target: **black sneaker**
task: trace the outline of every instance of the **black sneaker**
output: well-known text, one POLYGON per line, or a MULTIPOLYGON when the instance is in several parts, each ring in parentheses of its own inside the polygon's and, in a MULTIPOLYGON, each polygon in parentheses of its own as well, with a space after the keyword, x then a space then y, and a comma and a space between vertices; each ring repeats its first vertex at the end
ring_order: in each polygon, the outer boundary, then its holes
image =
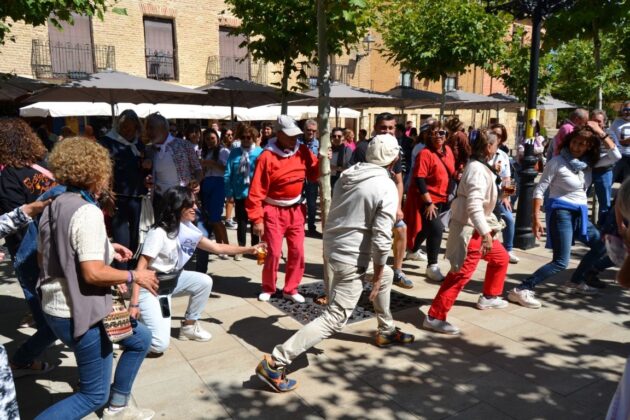
POLYGON ((607 286, 606 282, 603 281, 598 277, 597 273, 592 272, 586 275, 585 283, 589 286, 592 287, 599 289, 603 289, 607 286))
POLYGON ((305 235, 311 238, 320 239, 323 237, 322 233, 319 232, 315 229, 309 229, 305 235))
POLYGON ((402 288, 409 289, 413 288, 413 282, 406 277, 403 272, 395 272, 394 275, 393 283, 398 286, 402 288))

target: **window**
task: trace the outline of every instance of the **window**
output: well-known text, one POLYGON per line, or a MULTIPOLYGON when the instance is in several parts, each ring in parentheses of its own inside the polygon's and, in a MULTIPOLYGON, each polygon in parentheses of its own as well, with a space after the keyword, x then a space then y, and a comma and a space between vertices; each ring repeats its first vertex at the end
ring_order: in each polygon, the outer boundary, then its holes
POLYGON ((220 67, 220 77, 235 76, 245 80, 251 80, 249 60, 245 59, 248 54, 247 48, 239 46, 247 39, 242 35, 234 36, 230 36, 231 29, 228 27, 219 27, 219 45, 220 67))
POLYGON ((48 26, 50 62, 53 77, 61 77, 80 78, 94 72, 94 54, 92 42, 91 23, 90 17, 72 14, 74 25, 60 20, 61 30, 49 22, 48 26))
POLYGON ((457 84, 458 80, 457 75, 447 75, 446 79, 445 80, 445 89, 447 92, 455 90, 457 90, 457 84))
POLYGON ((144 18, 144 24, 145 46, 145 54, 147 77, 159 80, 175 80, 178 78, 177 73, 177 56, 173 21, 168 19, 148 18, 144 18))
POLYGON ((407 87, 413 87, 413 75, 411 72, 407 71, 401 71, 400 76, 400 86, 407 87))

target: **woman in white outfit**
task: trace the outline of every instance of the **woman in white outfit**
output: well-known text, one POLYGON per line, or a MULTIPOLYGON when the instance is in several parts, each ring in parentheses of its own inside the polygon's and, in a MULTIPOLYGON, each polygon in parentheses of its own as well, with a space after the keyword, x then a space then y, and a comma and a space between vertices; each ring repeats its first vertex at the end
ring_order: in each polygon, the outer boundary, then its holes
POLYGON ((152 331, 151 352, 156 353, 163 353, 168 347, 170 339, 171 321, 171 296, 190 295, 190 299, 184 318, 181 322, 179 340, 209 341, 212 335, 203 329, 198 322, 212 289, 212 279, 206 274, 182 269, 197 248, 213 253, 233 255, 247 253, 255 254, 262 245, 244 247, 213 242, 203 236, 201 231, 194 225, 196 205, 193 192, 187 187, 178 186, 168 189, 164 195, 164 206, 154 226, 147 234, 138 263, 138 269, 148 268, 156 271, 159 282, 158 297, 134 286, 130 307, 131 316, 136 318, 141 315, 140 321, 152 331))

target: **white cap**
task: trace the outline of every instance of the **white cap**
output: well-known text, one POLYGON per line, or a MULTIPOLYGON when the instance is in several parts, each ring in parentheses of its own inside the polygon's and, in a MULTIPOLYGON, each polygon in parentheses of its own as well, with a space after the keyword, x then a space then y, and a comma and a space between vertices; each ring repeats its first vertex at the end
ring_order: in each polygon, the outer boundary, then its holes
POLYGON ((390 134, 381 134, 373 137, 373 139, 369 142, 366 154, 366 162, 381 166, 387 166, 393 162, 399 155, 400 151, 400 147, 396 138, 390 134))
POLYGON ((280 115, 277 119, 278 129, 282 131, 287 135, 291 137, 296 136, 303 134, 302 130, 298 126, 296 122, 290 117, 286 115, 280 115))

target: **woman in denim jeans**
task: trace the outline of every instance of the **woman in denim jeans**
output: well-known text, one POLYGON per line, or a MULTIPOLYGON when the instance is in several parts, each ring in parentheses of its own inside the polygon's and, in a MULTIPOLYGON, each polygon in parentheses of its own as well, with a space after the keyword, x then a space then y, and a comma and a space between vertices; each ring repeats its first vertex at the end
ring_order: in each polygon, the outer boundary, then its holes
POLYGON ((103 146, 83 138, 72 138, 58 144, 50 156, 50 166, 57 180, 68 188, 66 192, 58 196, 41 216, 38 240, 42 273, 41 277, 42 307, 46 321, 56 336, 74 352, 78 369, 80 383, 78 392, 58 402, 39 415, 37 419, 79 419, 99 409, 109 401, 109 406, 103 411, 103 419, 131 418, 136 419, 150 419, 155 414, 150 410, 143 410, 128 406, 131 387, 149 348, 151 335, 147 328, 132 320, 133 334, 120 342, 123 351, 118 360, 113 385, 111 381, 113 358, 113 346, 105 331, 102 321, 112 310, 111 287, 116 286, 122 291, 134 283, 154 293, 157 288, 155 273, 149 270, 124 271, 112 268, 110 264, 114 260, 123 262, 132 257, 131 251, 121 245, 109 243, 102 214, 97 201, 111 181, 112 167, 108 151, 103 146))
MULTIPOLYGON (((509 293, 508 299, 525 307, 536 309, 542 307, 541 302, 534 297, 534 288, 548 278, 564 270, 568 267, 573 242, 576 238, 591 248, 598 247, 601 241, 600 233, 589 220, 586 191, 591 182, 591 170, 600 158, 599 154, 601 138, 593 127, 587 126, 576 130, 567 136, 560 154, 551 159, 546 165, 539 183, 534 191, 533 216, 532 230, 539 240, 544 231, 539 216, 545 191, 549 188, 549 198, 545 203, 548 224, 547 229, 547 247, 553 249, 553 259, 535 272, 509 293)), ((577 283, 569 282, 564 287, 565 291, 592 295, 597 290, 583 282, 577 283)), ((583 259, 576 271, 582 270, 586 260, 583 259)))

